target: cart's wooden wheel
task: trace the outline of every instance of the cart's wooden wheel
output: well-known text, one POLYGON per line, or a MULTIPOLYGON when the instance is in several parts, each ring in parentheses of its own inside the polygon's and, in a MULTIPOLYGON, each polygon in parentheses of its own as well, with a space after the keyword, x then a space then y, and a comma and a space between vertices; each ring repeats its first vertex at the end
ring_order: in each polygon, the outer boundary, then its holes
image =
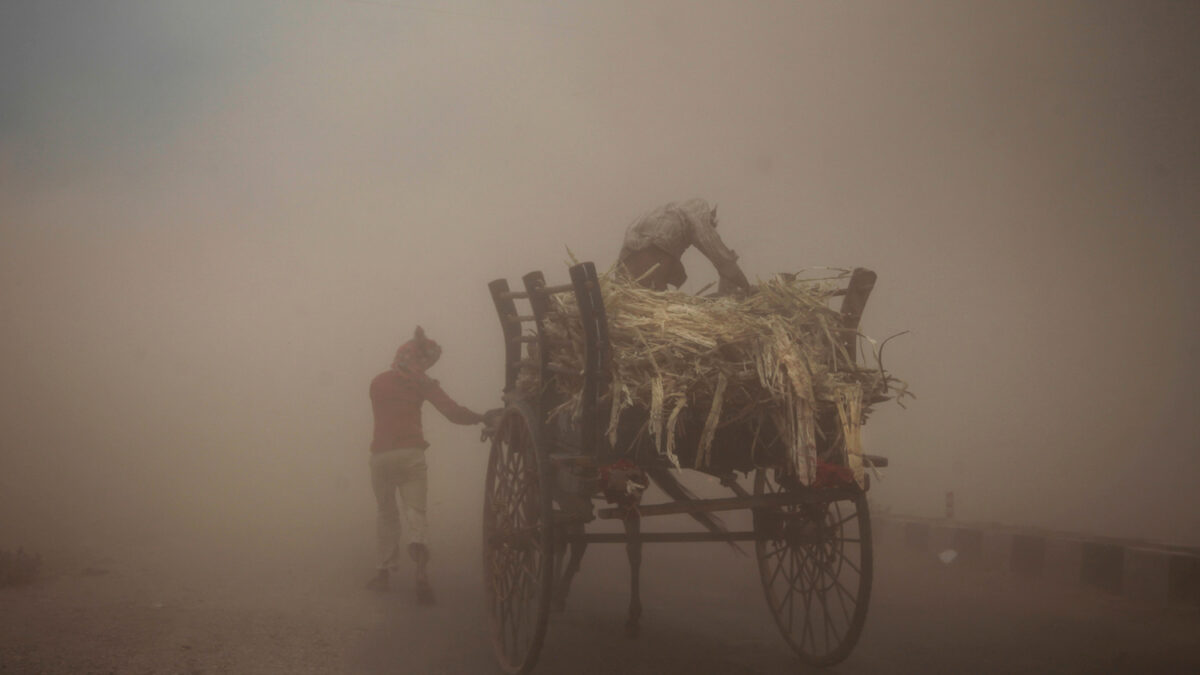
POLYGON ((513 404, 504 412, 493 438, 487 473, 483 525, 484 582, 491 636, 497 660, 505 674, 527 673, 536 664, 546 631, 553 576, 553 552, 550 480, 545 455, 540 445, 534 414, 525 405, 513 404))
MULTIPOLYGON (((755 533, 766 535, 755 544, 761 580, 768 605, 783 636, 804 663, 817 666, 829 666, 844 660, 854 647, 864 626, 871 591, 873 567, 869 511, 865 493, 856 489, 852 496, 842 500, 767 509, 754 509, 755 533)), ((756 470, 755 495, 807 489, 779 478, 775 469, 756 470)))

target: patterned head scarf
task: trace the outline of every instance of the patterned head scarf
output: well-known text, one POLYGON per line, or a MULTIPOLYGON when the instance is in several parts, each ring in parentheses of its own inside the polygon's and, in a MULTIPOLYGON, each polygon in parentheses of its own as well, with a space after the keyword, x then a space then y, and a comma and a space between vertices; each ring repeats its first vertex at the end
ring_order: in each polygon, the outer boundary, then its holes
POLYGON ((418 325, 412 339, 400 346, 396 353, 392 363, 392 370, 406 370, 421 373, 434 365, 441 356, 442 350, 439 344, 432 340, 427 338, 422 328, 418 325))

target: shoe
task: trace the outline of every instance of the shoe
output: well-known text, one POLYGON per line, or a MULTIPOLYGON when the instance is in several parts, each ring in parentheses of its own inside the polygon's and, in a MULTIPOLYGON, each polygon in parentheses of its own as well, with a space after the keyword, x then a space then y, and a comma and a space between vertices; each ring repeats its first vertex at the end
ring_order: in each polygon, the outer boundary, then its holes
POLYGON ((378 592, 387 592, 389 585, 388 571, 384 570, 380 570, 379 573, 366 584, 366 588, 371 591, 378 592))
POLYGON ((418 581, 416 588, 416 597, 418 605, 430 606, 435 604, 435 598, 430 584, 426 581, 418 581))

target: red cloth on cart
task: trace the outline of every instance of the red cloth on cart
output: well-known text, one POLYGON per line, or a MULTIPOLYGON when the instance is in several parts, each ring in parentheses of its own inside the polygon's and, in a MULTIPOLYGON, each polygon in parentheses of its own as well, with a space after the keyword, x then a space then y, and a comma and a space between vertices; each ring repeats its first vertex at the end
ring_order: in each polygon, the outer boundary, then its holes
POLYGON ((816 475, 813 486, 819 488, 837 487, 847 485, 855 484, 855 480, 853 472, 850 468, 818 460, 816 475))

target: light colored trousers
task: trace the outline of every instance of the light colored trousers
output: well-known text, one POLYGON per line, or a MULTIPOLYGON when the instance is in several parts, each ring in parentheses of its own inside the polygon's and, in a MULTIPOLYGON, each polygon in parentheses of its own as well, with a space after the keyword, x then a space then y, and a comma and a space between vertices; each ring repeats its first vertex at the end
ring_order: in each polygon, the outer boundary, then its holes
POLYGON ((380 569, 395 569, 399 564, 402 533, 400 514, 396 498, 398 491, 404 508, 405 526, 409 542, 425 544, 427 540, 426 506, 427 502, 427 468, 424 449, 396 449, 371 454, 370 463, 372 483, 377 503, 377 532, 380 569))

